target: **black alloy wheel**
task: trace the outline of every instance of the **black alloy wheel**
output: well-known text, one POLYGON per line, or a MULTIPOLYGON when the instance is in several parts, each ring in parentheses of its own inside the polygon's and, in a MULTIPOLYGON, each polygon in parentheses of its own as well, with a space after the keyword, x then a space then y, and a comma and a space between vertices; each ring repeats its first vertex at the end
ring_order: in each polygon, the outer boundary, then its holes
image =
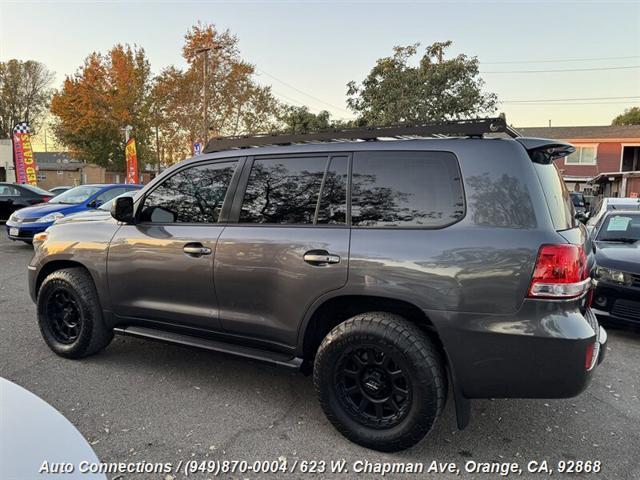
POLYGON ((367 345, 345 351, 337 363, 335 373, 337 396, 341 404, 354 420, 363 425, 373 428, 390 428, 398 424, 403 420, 410 408, 412 399, 411 383, 399 361, 393 358, 392 352, 383 345, 367 345))
POLYGON ((82 326, 82 317, 81 310, 77 302, 69 292, 64 289, 58 289, 51 293, 46 304, 46 315, 49 320, 52 334, 57 341, 63 344, 68 345, 76 341, 80 334, 82 326))

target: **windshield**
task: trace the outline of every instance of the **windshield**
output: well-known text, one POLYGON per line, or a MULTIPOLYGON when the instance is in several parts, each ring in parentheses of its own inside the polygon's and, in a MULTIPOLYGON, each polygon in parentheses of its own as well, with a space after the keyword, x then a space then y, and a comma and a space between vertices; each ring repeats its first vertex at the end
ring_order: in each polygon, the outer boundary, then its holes
POLYGON ((620 213, 612 214, 607 217, 599 231, 596 239, 600 241, 625 242, 634 242, 640 240, 640 214, 631 212, 620 213))
POLYGON ((49 191, 48 191, 36 186, 25 184, 21 186, 31 191, 40 195, 50 196, 53 194, 49 191))
POLYGON ((84 202, 100 190, 101 190, 102 186, 79 186, 68 190, 52 199, 49 203, 60 204, 80 204, 84 202))
POLYGON ((116 198, 125 197, 134 197, 138 190, 131 190, 120 195, 106 202, 97 209, 102 210, 109 211, 116 198))
POLYGON ((584 198, 582 194, 571 193, 570 195, 574 206, 577 207, 584 207, 585 205, 584 198))

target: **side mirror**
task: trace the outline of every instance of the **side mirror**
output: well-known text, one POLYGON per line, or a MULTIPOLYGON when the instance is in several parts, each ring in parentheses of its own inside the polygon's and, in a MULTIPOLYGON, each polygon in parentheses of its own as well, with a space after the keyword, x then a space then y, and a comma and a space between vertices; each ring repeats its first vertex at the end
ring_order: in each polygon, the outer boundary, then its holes
POLYGON ((104 202, 101 201, 97 199, 93 202, 92 208, 98 208, 103 205, 104 202))
POLYGON ((125 223, 130 224, 134 223, 134 203, 132 197, 120 197, 116 198, 112 205, 111 209, 111 213, 112 217, 121 222, 125 223))

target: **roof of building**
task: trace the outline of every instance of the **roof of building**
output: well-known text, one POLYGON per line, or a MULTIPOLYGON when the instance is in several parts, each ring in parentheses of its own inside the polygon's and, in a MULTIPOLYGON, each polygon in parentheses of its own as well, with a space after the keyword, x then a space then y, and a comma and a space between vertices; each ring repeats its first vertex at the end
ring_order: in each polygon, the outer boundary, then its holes
POLYGON ((614 139, 635 138, 640 138, 640 125, 610 126, 590 126, 528 127, 516 128, 523 136, 547 138, 568 140, 573 139, 601 139, 610 138, 614 139))
POLYGON ((74 171, 79 170, 84 166, 84 162, 71 158, 67 152, 34 152, 34 154, 39 170, 55 170, 74 171))

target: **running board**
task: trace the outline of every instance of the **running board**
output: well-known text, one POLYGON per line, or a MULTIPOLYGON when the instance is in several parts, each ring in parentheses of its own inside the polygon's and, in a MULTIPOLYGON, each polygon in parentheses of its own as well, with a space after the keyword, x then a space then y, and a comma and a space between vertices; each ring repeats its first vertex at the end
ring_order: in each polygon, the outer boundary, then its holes
POLYGON ((209 339, 148 328, 135 326, 117 327, 113 329, 115 333, 140 338, 149 339, 188 346, 224 353, 255 360, 290 369, 299 370, 302 364, 302 359, 281 353, 268 351, 250 347, 231 344, 209 339))

